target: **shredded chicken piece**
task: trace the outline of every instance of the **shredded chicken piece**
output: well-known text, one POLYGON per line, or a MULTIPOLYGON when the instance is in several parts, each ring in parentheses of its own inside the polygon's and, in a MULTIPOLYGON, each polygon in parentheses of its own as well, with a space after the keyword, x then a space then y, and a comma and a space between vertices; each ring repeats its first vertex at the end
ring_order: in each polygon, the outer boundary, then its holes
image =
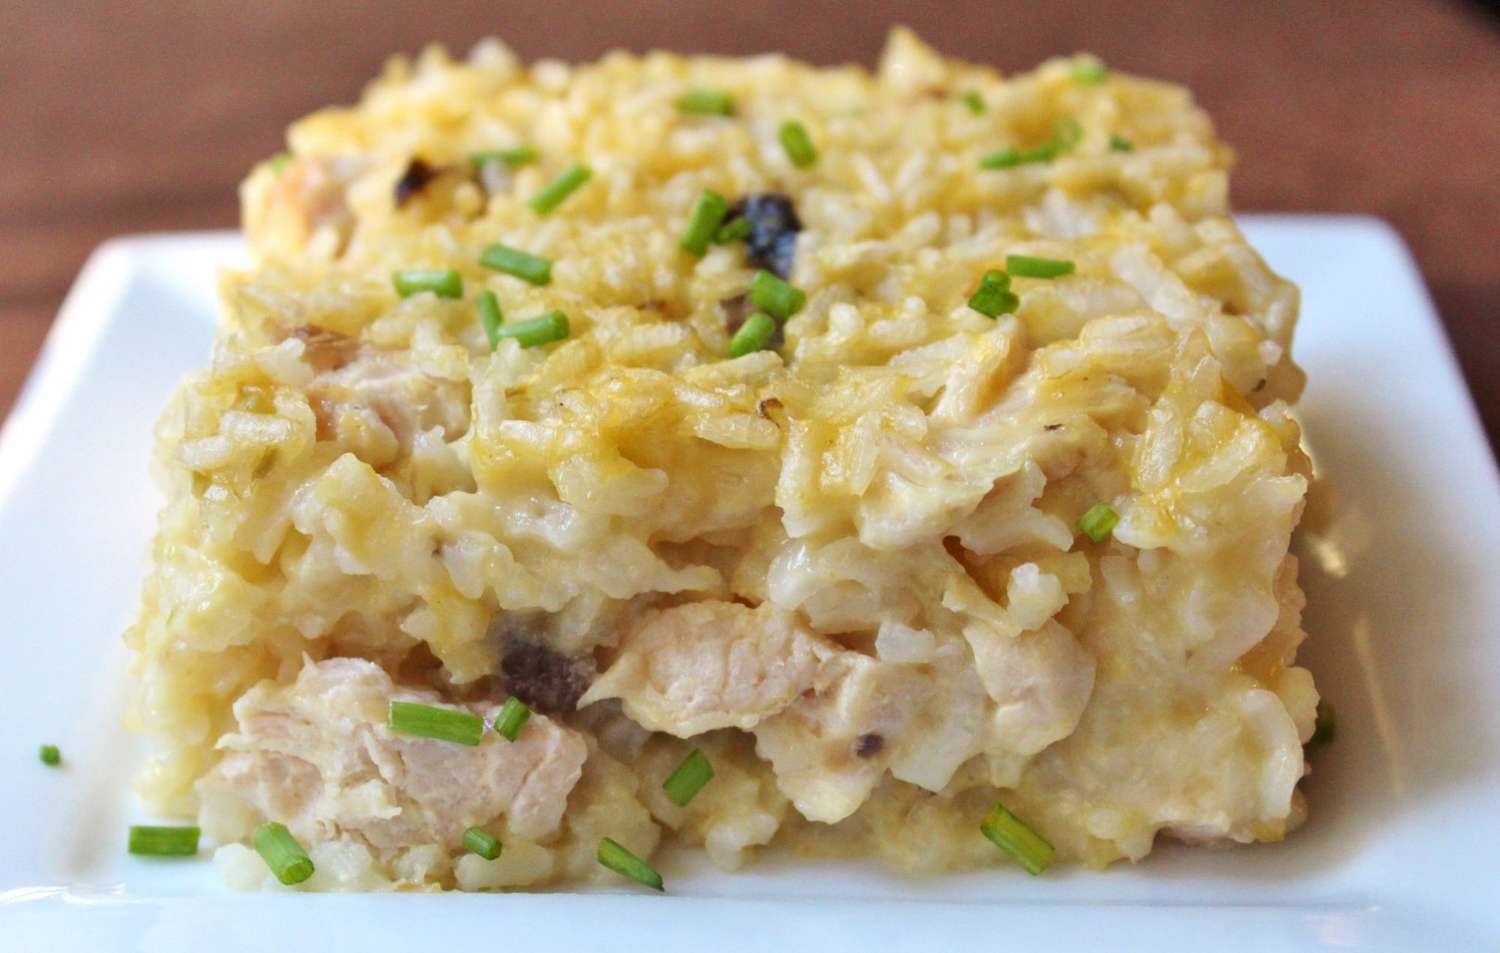
POLYGON ((734 727, 747 730, 783 709, 814 684, 821 663, 837 651, 836 645, 807 631, 793 616, 764 604, 756 610, 731 602, 705 601, 645 613, 622 637, 620 655, 580 700, 580 706, 608 698, 621 698, 627 715, 648 729, 688 737, 719 728, 734 727))
MULTIPOLYGON (((558 830, 569 793, 580 778, 588 749, 580 734, 538 713, 513 744, 489 732, 478 747, 391 733, 385 722, 392 699, 439 705, 442 700, 436 692, 399 688, 379 666, 361 659, 341 658, 306 664, 294 684, 282 687, 266 681, 247 692, 233 707, 239 729, 219 742, 226 756, 199 784, 205 802, 221 805, 201 822, 210 835, 222 840, 242 839, 259 819, 279 820, 307 842, 348 838, 382 851, 439 842, 457 848, 468 826, 493 826, 503 817, 506 833, 534 841, 558 830)), ((498 706, 461 706, 490 721, 498 706)))

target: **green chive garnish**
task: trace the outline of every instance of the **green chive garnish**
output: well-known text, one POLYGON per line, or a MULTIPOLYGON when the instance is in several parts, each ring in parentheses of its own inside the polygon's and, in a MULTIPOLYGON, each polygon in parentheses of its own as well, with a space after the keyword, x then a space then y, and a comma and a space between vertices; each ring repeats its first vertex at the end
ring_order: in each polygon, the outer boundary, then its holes
POLYGON ((775 333, 776 321, 766 313, 757 311, 748 316, 731 338, 728 348, 728 355, 733 359, 764 349, 775 333))
POLYGON ((1074 81, 1085 85, 1097 85, 1103 82, 1107 77, 1108 71, 1106 66, 1099 61, 1090 59, 1077 61, 1072 65, 1071 74, 1074 81))
POLYGON ((810 167, 816 160, 817 152, 804 126, 800 122, 788 121, 779 126, 779 139, 791 162, 798 168, 810 167))
POLYGON ((605 837, 600 840, 597 850, 597 860, 601 865, 658 891, 664 891, 662 878, 658 872, 611 838, 605 837))
POLYGON ((516 339, 522 348, 529 348, 544 345, 565 339, 569 336, 570 328, 566 316, 560 311, 552 311, 535 318, 504 325, 497 329, 497 337, 510 337, 516 339))
POLYGON ((743 240, 749 237, 753 230, 753 224, 748 217, 740 216, 726 222, 718 229, 714 239, 715 243, 722 244, 743 240))
POLYGON ((701 751, 695 747, 663 783, 663 789, 669 799, 679 806, 685 806, 714 776, 712 765, 701 751))
POLYGON ((728 208, 728 202, 721 194, 705 188, 698 197, 691 211, 688 225, 680 241, 681 248, 697 257, 702 257, 717 233, 728 208))
POLYGON ((254 833, 254 846, 276 878, 284 885, 295 885, 306 881, 314 872, 314 863, 284 824, 269 821, 259 826, 254 833))
POLYGON ((970 111, 976 115, 984 114, 987 109, 985 102, 981 95, 977 91, 971 90, 962 94, 961 99, 963 103, 970 111))
POLYGON ((735 111, 735 101, 732 95, 723 90, 711 88, 694 88, 683 93, 677 101, 677 108, 683 113, 693 115, 716 116, 732 116, 735 111))
POLYGON ((1082 127, 1074 120, 1069 118, 1057 122, 1052 140, 1040 146, 1024 151, 1010 146, 987 154, 980 158, 980 167, 986 169, 998 169, 1009 168, 1024 164, 1049 162, 1075 146, 1082 139, 1082 127))
POLYGON ((592 169, 580 163, 574 161, 531 198, 528 203, 529 207, 539 215, 547 215, 587 181, 592 175, 592 169))
POLYGON ((514 742, 531 716, 531 712, 528 706, 517 697, 512 696, 503 704, 494 722, 495 731, 509 742, 514 742))
POLYGON ((1032 875, 1037 875, 1045 871, 1051 864, 1054 854, 1054 847, 1018 818, 997 802, 986 815, 980 828, 984 835, 1013 858, 1032 875))
POLYGON ((397 271, 393 275, 393 284, 398 294, 404 298, 422 292, 430 291, 439 297, 457 299, 463 296, 463 285, 461 275, 455 270, 418 270, 397 271))
POLYGON ((480 262, 484 267, 517 277, 534 285, 542 286, 550 283, 552 261, 499 243, 487 246, 481 254, 480 262))
POLYGON ((279 176, 285 169, 292 159, 292 155, 288 152, 283 151, 271 156, 268 162, 271 170, 274 174, 279 176))
POLYGON ((481 323, 493 352, 498 346, 500 337, 499 330, 503 322, 503 316, 499 303, 498 298, 494 292, 486 290, 479 293, 476 297, 476 303, 479 313, 481 323))
POLYGON ((783 320, 796 313, 804 305, 806 296, 803 291, 792 286, 769 271, 761 270, 753 277, 749 292, 750 301, 755 308, 783 320))
POLYGON ((1108 538, 1119 520, 1119 515, 1107 502, 1101 501, 1095 504, 1079 518, 1078 526, 1094 543, 1101 543, 1108 538))
POLYGON ((60 764, 61 759, 60 750, 57 746, 48 744, 40 745, 39 752, 39 757, 42 763, 49 766, 56 766, 60 764))
POLYGON ((1316 708, 1315 730, 1308 743, 1309 746, 1320 746, 1333 741, 1337 733, 1337 722, 1334 707, 1325 699, 1320 699, 1316 708))
POLYGON ((196 826, 130 826, 128 840, 128 850, 130 854, 153 856, 194 856, 199 850, 200 829, 196 826))
POLYGON ((1133 151, 1133 145, 1131 141, 1117 134, 1111 134, 1109 140, 1109 147, 1112 151, 1129 153, 1133 151))
POLYGON ((416 703, 392 700, 389 705, 388 724, 393 731, 403 734, 436 739, 475 747, 481 743, 484 725, 482 719, 466 711, 437 707, 416 703))
POLYGON ((1006 270, 1012 277, 1054 278, 1072 273, 1075 269, 1075 262, 1068 260, 1060 260, 1020 255, 1009 255, 1006 259, 1006 270))
POLYGON ((493 861, 501 855, 502 845, 500 841, 492 835, 477 827, 470 827, 464 832, 463 841, 465 848, 471 852, 487 860, 493 861))
POLYGON ((984 274, 978 287, 969 300, 968 307, 990 318, 997 318, 1003 314, 1012 312, 1019 306, 1019 298, 1010 289, 1010 277, 1006 273, 992 269, 984 274))
POLYGON ((513 148, 478 151, 468 157, 474 169, 479 169, 492 162, 496 162, 515 167, 536 161, 538 157, 537 150, 527 145, 513 148))

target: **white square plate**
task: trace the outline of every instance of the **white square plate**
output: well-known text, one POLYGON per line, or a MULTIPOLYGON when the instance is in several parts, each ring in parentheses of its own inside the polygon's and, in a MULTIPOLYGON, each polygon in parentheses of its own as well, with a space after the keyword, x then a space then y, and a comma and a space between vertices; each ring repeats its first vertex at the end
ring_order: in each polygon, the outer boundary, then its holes
POLYGON ((120 726, 126 695, 121 635, 135 604, 158 499, 147 478, 151 426, 182 374, 205 363, 213 330, 216 268, 241 253, 233 235, 199 234, 122 239, 103 246, 83 270, 0 442, 0 603, 7 607, 8 660, 0 672, 0 947, 21 951, 259 949, 443 950, 482 943, 514 949, 882 950, 963 944, 978 949, 1206 951, 1500 949, 1500 770, 1495 753, 1500 741, 1500 484, 1477 418, 1415 267, 1393 231, 1369 218, 1248 217, 1244 225, 1269 262, 1304 288, 1296 354, 1311 378, 1301 409, 1308 444, 1341 501, 1333 531, 1301 540, 1309 602, 1304 659, 1339 712, 1338 741, 1314 756, 1309 825, 1282 844, 1213 852, 1164 845, 1145 863, 1102 871, 1058 870, 1033 880, 1013 868, 918 882, 856 864, 762 863, 739 875, 723 875, 685 858, 666 859, 667 897, 624 889, 580 894, 325 896, 227 893, 208 859, 148 862, 124 854, 125 829, 136 813, 127 788, 141 745, 120 726), (41 766, 37 744, 60 744, 63 768, 41 766))

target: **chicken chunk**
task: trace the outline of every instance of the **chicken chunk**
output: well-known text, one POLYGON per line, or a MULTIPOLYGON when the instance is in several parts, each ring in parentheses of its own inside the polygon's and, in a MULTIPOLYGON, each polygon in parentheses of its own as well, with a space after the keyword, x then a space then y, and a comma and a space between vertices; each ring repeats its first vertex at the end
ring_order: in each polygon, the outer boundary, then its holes
POLYGON ((703 601, 645 613, 623 635, 619 655, 582 698, 579 705, 620 697, 629 716, 644 727, 685 738, 718 728, 736 727, 745 731, 785 708, 804 691, 812 687, 822 662, 835 654, 837 647, 804 628, 793 616, 764 604, 756 609, 723 601, 703 601))
POLYGON ((900 736, 934 691, 931 681, 913 666, 887 664, 855 652, 841 652, 823 666, 816 689, 755 729, 757 754, 771 762, 779 786, 805 818, 833 824, 852 814, 869 796, 884 774, 891 757, 886 739, 900 736))
MULTIPOLYGON (((503 827, 507 834, 534 841, 557 831, 571 790, 580 778, 588 747, 581 735, 541 714, 534 714, 515 743, 488 732, 477 747, 395 734, 386 725, 391 700, 439 704, 436 692, 397 687, 379 666, 361 659, 339 658, 307 664, 290 687, 264 682, 248 691, 233 707, 238 729, 219 741, 225 757, 199 784, 204 803, 216 806, 200 820, 209 835, 222 840, 242 839, 260 819, 280 821, 306 842, 348 838, 382 851, 437 843, 455 849, 468 826, 503 827)), ((496 706, 468 706, 468 710, 489 720, 496 706)))

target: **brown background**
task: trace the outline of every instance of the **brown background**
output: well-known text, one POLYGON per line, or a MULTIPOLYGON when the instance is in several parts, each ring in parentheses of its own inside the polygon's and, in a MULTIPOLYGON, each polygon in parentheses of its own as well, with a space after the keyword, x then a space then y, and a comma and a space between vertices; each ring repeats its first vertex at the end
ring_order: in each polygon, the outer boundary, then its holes
POLYGON ((777 49, 818 62, 873 61, 888 25, 905 22, 945 51, 1016 71, 1050 54, 1088 49, 1120 68, 1183 82, 1194 88, 1240 155, 1233 196, 1240 209, 1365 212, 1391 220, 1410 243, 1427 278, 1495 445, 1500 433, 1500 31, 1478 8, 1447 2, 1178 2, 1161 4, 920 2, 693 2, 689 0, 406 3, 156 0, 87 4, 57 1, 5 4, 0 66, 0 416, 8 411, 66 289, 90 249, 113 234, 224 227, 236 223, 235 184, 253 161, 278 150, 286 122, 325 103, 350 101, 387 54, 438 40, 460 50, 488 32, 502 35, 525 57, 591 58, 615 46, 743 53, 777 49))

